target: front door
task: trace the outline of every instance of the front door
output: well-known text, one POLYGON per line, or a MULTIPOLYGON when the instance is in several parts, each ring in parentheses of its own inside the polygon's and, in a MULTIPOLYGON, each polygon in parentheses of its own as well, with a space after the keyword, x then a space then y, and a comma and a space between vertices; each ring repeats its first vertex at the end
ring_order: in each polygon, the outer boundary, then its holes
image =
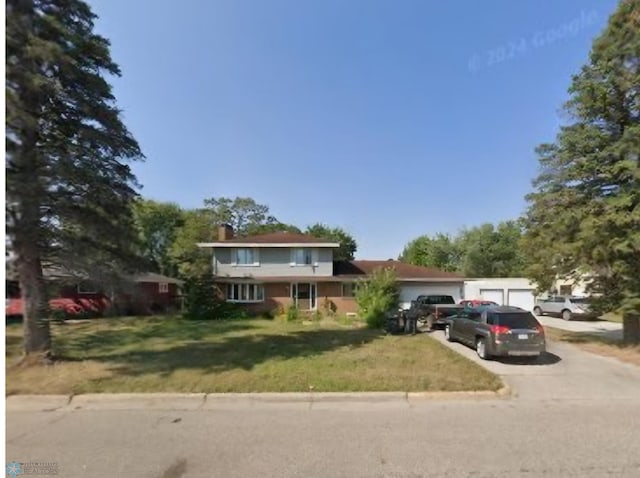
POLYGON ((317 304, 317 288, 315 283, 292 283, 291 287, 293 304, 300 310, 316 310, 317 304))

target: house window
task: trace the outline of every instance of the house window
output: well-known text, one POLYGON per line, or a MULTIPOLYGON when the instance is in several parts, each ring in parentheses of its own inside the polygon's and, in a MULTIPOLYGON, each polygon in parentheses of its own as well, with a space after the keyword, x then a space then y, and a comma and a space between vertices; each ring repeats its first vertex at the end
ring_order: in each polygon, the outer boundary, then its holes
POLYGON ((245 248, 243 249, 235 249, 234 265, 258 265, 258 251, 254 249, 245 248))
POLYGON ((572 286, 570 285, 561 285, 559 289, 559 294, 563 296, 570 296, 572 293, 572 286))
POLYGON ((248 303, 255 302, 260 302, 264 301, 264 288, 262 284, 232 283, 227 284, 227 301, 230 302, 248 303))
POLYGON ((312 250, 309 248, 297 248, 292 250, 292 265, 300 266, 301 265, 312 265, 312 250))
POLYGON ((169 284, 167 283, 158 283, 158 289, 159 293, 164 294, 168 293, 169 291, 169 284))
POLYGON ((357 284, 354 282, 344 282, 346 283, 342 283, 342 297, 351 298, 355 297, 355 293, 357 284))

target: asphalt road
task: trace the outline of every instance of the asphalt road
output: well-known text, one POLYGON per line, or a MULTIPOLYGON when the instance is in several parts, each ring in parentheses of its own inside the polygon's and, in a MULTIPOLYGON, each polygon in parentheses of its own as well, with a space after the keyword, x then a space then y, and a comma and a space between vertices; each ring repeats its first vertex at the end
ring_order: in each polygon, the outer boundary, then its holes
MULTIPOLYGON (((184 478, 189 477, 464 477, 475 478, 504 477, 572 477, 589 478, 612 477, 640 478, 640 368, 596 356, 564 344, 550 344, 550 354, 536 364, 494 361, 482 364, 501 375, 516 393, 510 398, 410 400, 392 399, 309 403, 301 402, 253 402, 245 399, 206 403, 198 409, 179 411, 155 402, 154 409, 128 410, 122 403, 99 406, 92 410, 70 406, 53 411, 7 411, 7 460, 57 462, 60 477, 184 478)), ((457 343, 452 347, 475 360, 474 352, 457 343)), ((443 341, 439 331, 431 336, 443 341)))

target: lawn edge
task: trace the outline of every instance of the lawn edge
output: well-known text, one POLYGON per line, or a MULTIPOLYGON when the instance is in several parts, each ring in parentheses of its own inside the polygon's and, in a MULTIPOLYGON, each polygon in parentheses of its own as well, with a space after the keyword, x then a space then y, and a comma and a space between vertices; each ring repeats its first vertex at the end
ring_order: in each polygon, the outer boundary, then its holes
POLYGON ((153 410, 193 410, 213 408, 217 405, 233 404, 244 405, 279 403, 291 403, 354 402, 365 403, 398 402, 411 402, 431 400, 501 398, 508 398, 514 395, 508 385, 503 385, 498 391, 482 390, 477 391, 371 392, 300 392, 224 393, 109 393, 66 395, 11 395, 6 398, 6 411, 65 411, 88 410, 134 410, 138 409, 153 410))

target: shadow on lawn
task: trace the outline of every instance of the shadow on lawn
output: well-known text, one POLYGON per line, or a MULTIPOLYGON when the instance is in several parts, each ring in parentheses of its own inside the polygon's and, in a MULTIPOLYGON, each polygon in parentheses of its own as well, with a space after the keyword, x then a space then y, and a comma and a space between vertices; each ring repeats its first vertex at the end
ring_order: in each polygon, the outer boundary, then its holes
POLYGON ((367 329, 339 330, 293 331, 285 335, 261 334, 225 337, 214 340, 204 339, 190 343, 182 344, 163 350, 141 350, 119 353, 108 353, 84 357, 85 359, 106 362, 112 365, 113 372, 119 375, 137 376, 147 374, 159 374, 164 377, 179 369, 201 369, 203 373, 213 373, 236 369, 250 370, 258 364, 271 360, 313 356, 342 347, 348 346, 354 349, 362 346, 381 336, 381 332, 367 329))
POLYGON ((92 354, 91 359, 97 360, 103 355, 119 349, 148 343, 153 340, 160 342, 165 341, 178 342, 202 340, 207 337, 213 337, 235 331, 245 331, 256 327, 245 320, 216 321, 214 325, 209 321, 200 321, 181 319, 172 319, 168 320, 156 319, 152 321, 141 319, 137 320, 144 321, 139 324, 132 322, 130 326, 124 320, 120 327, 94 330, 90 328, 73 330, 76 325, 67 324, 58 329, 54 342, 56 349, 56 355, 66 360, 88 359, 87 354, 92 354))

